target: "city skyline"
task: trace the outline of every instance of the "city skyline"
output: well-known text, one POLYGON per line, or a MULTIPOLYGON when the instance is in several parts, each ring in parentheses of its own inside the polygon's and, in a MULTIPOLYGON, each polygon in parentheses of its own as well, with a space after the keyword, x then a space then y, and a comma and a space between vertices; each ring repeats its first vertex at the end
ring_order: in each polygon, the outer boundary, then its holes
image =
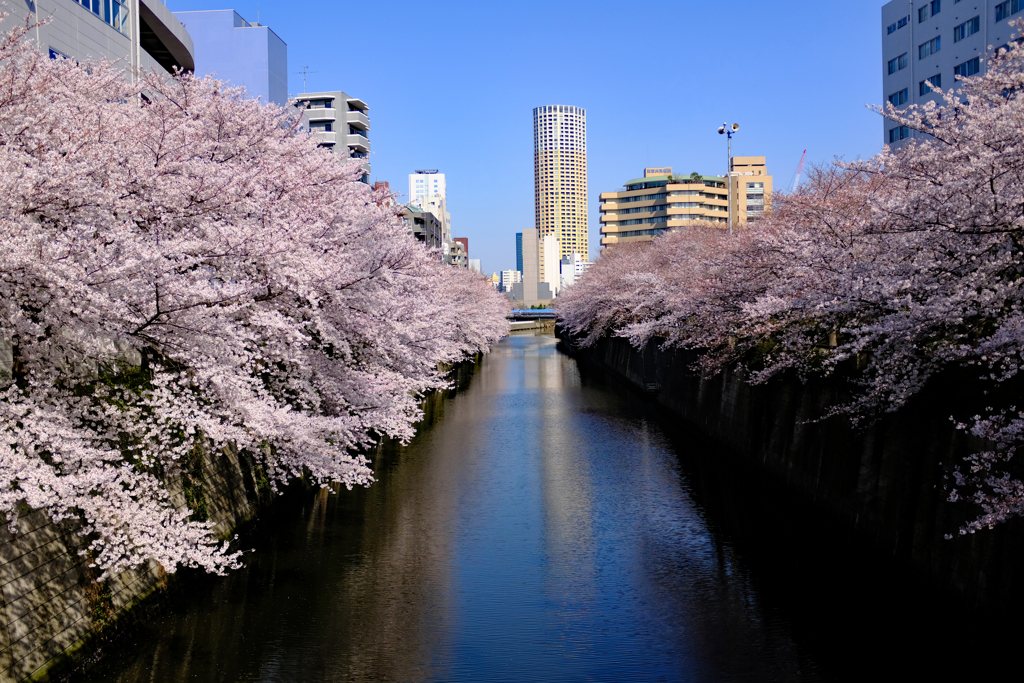
POLYGON ((639 13, 606 2, 541 4, 527 0, 515 5, 481 5, 468 12, 461 3, 438 3, 428 12, 404 0, 363 8, 358 46, 349 51, 331 48, 339 26, 351 24, 344 6, 313 0, 300 15, 290 5, 251 1, 167 0, 170 11, 232 8, 248 19, 270 26, 288 45, 289 94, 302 91, 302 67, 308 67, 306 90, 313 92, 341 89, 369 103, 373 120, 372 181, 387 181, 404 196, 402 179, 418 168, 440 168, 447 176, 448 203, 457 235, 469 237, 486 273, 515 268, 515 233, 535 226, 531 109, 546 103, 570 103, 588 110, 588 237, 591 260, 598 256, 598 192, 612 190, 646 166, 674 166, 679 172, 725 173, 725 144, 715 130, 725 119, 743 126, 733 142, 734 155, 764 154, 775 175, 777 189, 787 189, 805 148, 808 164, 871 156, 880 150, 881 118, 864 106, 881 102, 879 13, 884 1, 860 3, 844 10, 842 31, 836 29, 834 15, 807 11, 807 3, 787 0, 769 5, 736 0, 721 7, 693 2, 655 2, 639 13), (411 68, 429 47, 431 68, 422 74, 411 68), (704 26, 680 43, 678 26, 704 26), (616 41, 608 42, 608 16, 616 15, 616 41))

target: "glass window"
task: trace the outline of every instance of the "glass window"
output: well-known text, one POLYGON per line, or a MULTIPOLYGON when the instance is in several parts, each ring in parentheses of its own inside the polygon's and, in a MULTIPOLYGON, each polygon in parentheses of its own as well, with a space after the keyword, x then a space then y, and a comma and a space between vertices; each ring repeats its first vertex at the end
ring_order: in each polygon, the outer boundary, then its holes
POLYGON ((980 72, 980 58, 976 57, 959 65, 955 66, 954 71, 955 76, 967 77, 972 76, 980 72))
POLYGON ((995 6, 995 21, 1000 21, 1009 17, 1021 11, 1024 6, 1024 0, 1007 0, 995 6))
POLYGON ((898 126, 889 130, 889 143, 893 143, 905 139, 909 137, 909 130, 907 126, 898 126))
POLYGON ((888 101, 894 106, 899 106, 906 103, 908 99, 908 88, 904 88, 904 89, 896 93, 891 94, 888 98, 888 101))
POLYGON ((919 83, 919 96, 923 96, 941 88, 941 74, 936 74, 919 83), (927 87, 929 82, 931 83, 931 87, 927 87))
POLYGON ((937 36, 931 40, 924 43, 919 46, 919 59, 923 59, 932 54, 936 53, 941 50, 941 37, 937 36))
POLYGON ((980 16, 977 16, 955 27, 954 28, 954 42, 957 42, 980 31, 980 16))

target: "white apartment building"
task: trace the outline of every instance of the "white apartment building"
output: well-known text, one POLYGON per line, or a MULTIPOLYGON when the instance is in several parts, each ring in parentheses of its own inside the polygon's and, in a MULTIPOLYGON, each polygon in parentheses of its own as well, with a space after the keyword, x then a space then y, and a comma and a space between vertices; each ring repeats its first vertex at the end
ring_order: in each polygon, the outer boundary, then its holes
POLYGON ((539 253, 540 259, 540 281, 547 283, 552 295, 557 296, 561 283, 561 274, 560 261, 562 257, 560 242, 554 234, 548 234, 541 237, 539 253))
POLYGON ((451 220, 447 207, 445 174, 441 173, 436 169, 418 170, 408 175, 409 185, 409 203, 432 213, 442 225, 443 242, 447 245, 452 241, 451 220))
POLYGON ((503 270, 500 274, 500 290, 503 292, 511 292, 514 284, 522 282, 522 273, 517 270, 503 270))
POLYGON ((371 169, 369 158, 371 148, 368 136, 370 125, 367 104, 360 99, 351 97, 340 91, 301 93, 290 98, 291 103, 305 107, 302 116, 302 126, 316 137, 320 146, 362 160, 363 182, 367 182, 371 169))
MULTIPOLYGON (((1024 16, 1024 0, 893 0, 881 7, 883 102, 890 102, 899 109, 911 104, 922 104, 937 98, 927 83, 946 91, 956 87, 956 76, 971 76, 984 71, 987 46, 998 48, 1007 45, 1015 36, 1009 23, 1012 18, 1024 16)), ((918 134, 884 119, 883 143, 896 145, 918 134)))

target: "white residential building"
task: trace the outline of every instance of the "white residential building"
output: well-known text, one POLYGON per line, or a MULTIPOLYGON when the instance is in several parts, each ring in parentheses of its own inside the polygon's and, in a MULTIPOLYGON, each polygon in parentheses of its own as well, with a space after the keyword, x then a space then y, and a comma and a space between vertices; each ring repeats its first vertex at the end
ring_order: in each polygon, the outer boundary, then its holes
MULTIPOLYGON (((987 46, 998 48, 1007 45, 1015 35, 1009 20, 1024 16, 1024 0, 893 0, 881 7, 882 57, 882 102, 890 102, 899 109, 911 104, 922 104, 938 98, 927 84, 947 91, 956 87, 956 76, 970 76, 984 71, 987 46)), ((883 143, 896 145, 918 134, 889 120, 884 120, 883 143)))
POLYGON ((409 175, 409 197, 410 203, 432 213, 442 225, 443 240, 446 245, 452 241, 451 223, 450 214, 447 208, 445 175, 437 170, 419 170, 409 175))
POLYGON ((560 267, 561 253, 561 246, 555 234, 547 234, 540 239, 540 260, 541 264, 540 275, 540 281, 548 284, 552 296, 557 296, 561 283, 561 271, 560 267))
POLYGON ((514 284, 522 282, 522 273, 517 270, 505 270, 500 272, 500 289, 504 292, 511 292, 514 284))

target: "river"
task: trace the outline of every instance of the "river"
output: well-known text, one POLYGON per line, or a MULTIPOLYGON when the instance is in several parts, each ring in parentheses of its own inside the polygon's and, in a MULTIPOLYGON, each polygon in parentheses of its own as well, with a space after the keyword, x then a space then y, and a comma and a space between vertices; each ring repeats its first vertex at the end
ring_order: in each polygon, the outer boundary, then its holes
POLYGON ((786 509, 752 479, 737 475, 696 437, 678 429, 648 401, 603 377, 587 375, 546 336, 519 335, 504 339, 481 361, 465 389, 439 402, 433 419, 408 446, 382 449, 375 463, 378 480, 370 489, 332 493, 289 492, 247 535, 246 567, 225 578, 188 576, 171 588, 155 610, 101 652, 100 660, 75 680, 132 682, 223 681, 509 681, 816 681, 868 677, 880 662, 919 646, 917 636, 908 632, 903 643, 891 642, 906 630, 922 628, 914 597, 902 589, 881 601, 876 584, 886 584, 885 569, 857 564, 853 541, 828 542, 806 511, 786 509))

